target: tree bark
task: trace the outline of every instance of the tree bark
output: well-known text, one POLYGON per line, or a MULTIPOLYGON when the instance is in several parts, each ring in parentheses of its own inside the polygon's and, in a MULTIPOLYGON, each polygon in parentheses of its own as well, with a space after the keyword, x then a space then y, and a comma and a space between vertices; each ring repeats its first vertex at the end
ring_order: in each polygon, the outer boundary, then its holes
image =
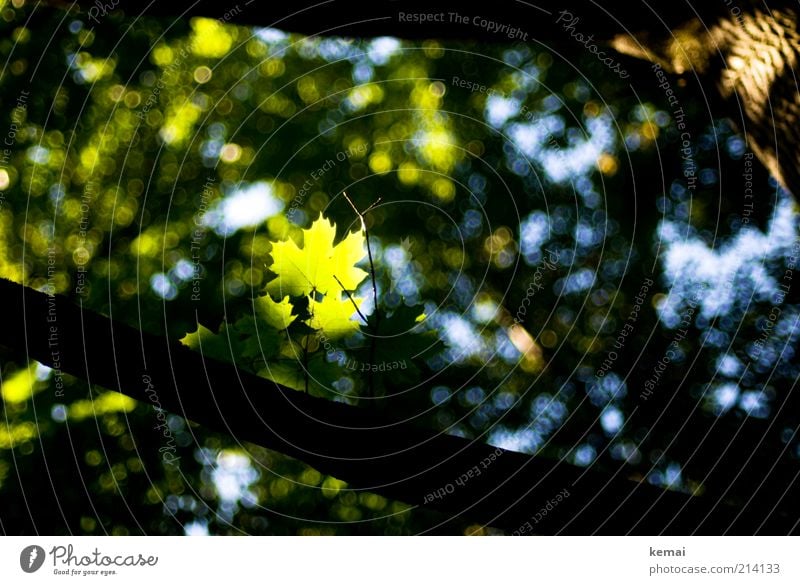
POLYGON ((623 464, 613 474, 582 468, 558 461, 497 449, 480 441, 472 441, 427 430, 356 407, 308 396, 205 357, 175 342, 145 333, 76 306, 61 296, 52 296, 0 279, 0 306, 4 307, 0 343, 23 356, 108 389, 119 391, 151 406, 156 399, 163 408, 207 427, 291 455, 352 486, 412 504, 429 506, 446 514, 450 519, 465 518, 514 533, 689 533, 696 530, 716 534, 728 529, 745 534, 756 530, 767 515, 765 530, 781 534, 792 530, 792 518, 784 514, 747 513, 732 524, 731 506, 723 504, 713 509, 714 501, 656 487, 627 477, 623 464))

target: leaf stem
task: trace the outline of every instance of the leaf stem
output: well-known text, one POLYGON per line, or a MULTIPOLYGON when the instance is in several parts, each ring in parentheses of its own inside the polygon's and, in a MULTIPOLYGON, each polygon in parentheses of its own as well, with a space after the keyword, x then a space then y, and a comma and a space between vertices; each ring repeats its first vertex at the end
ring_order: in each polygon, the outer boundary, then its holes
MULTIPOLYGON (((309 341, 310 335, 306 334, 304 345, 303 363, 304 377, 304 385, 305 393, 309 395, 309 379, 310 375, 309 368, 309 341)), ((313 320, 314 313, 313 308, 315 300, 314 297, 316 291, 313 287, 309 296, 310 320, 313 320)))
POLYGON ((337 276, 333 274, 333 277, 338 283, 353 305, 359 317, 363 320, 365 324, 369 325, 367 318, 363 314, 357 304, 351 293, 345 288, 343 284, 337 276))
MULTIPOLYGON (((375 201, 363 212, 359 211, 347 194, 343 190, 343 195, 346 200, 359 218, 366 242, 370 271, 371 282, 373 294, 375 316, 370 345, 370 366, 375 363, 377 339, 377 333, 379 328, 381 315, 378 306, 376 275, 369 237, 369 233, 364 215, 372 209, 381 201, 381 196, 375 201)), ((369 376, 369 386, 370 396, 375 397, 375 382, 373 369, 370 367, 369 376)))

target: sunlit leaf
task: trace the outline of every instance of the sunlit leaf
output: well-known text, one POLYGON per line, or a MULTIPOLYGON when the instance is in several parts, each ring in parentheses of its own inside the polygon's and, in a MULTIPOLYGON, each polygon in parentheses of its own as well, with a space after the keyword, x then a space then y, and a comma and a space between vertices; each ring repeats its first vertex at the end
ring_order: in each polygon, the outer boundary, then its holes
POLYGON ((311 309, 312 315, 309 323, 312 328, 321 331, 330 339, 336 339, 354 333, 359 330, 360 318, 357 313, 354 301, 359 308, 364 299, 354 297, 352 301, 350 298, 341 299, 334 295, 326 295, 322 300, 314 303, 311 309))
POLYGON ((268 295, 266 295, 255 299, 255 306, 257 314, 272 327, 278 330, 285 330, 295 319, 297 315, 292 315, 293 306, 290 302, 288 294, 280 303, 275 301, 268 295))
POLYGON ((217 334, 216 334, 201 324, 198 324, 198 329, 192 333, 187 333, 184 337, 180 339, 180 342, 190 348, 196 351, 203 351, 203 353, 212 352, 218 342, 219 342, 217 334))
POLYGON ((303 230, 303 244, 299 246, 290 238, 273 244, 271 255, 274 261, 270 269, 278 276, 267 285, 267 290, 277 296, 289 295, 294 296, 307 295, 314 291, 324 294, 341 291, 342 287, 349 291, 354 290, 366 277, 368 273, 354 266, 366 256, 365 239, 361 232, 349 233, 339 245, 334 245, 336 230, 332 222, 320 216, 309 229, 303 230))
POLYGON ((218 334, 199 324, 197 331, 187 334, 180 340, 183 344, 196 351, 200 352, 206 357, 229 362, 237 361, 238 365, 249 366, 248 361, 268 359, 276 355, 279 349, 279 337, 277 331, 256 329, 256 325, 252 318, 244 317, 231 326, 223 323, 218 334), (241 364, 236 360, 245 360, 241 364))

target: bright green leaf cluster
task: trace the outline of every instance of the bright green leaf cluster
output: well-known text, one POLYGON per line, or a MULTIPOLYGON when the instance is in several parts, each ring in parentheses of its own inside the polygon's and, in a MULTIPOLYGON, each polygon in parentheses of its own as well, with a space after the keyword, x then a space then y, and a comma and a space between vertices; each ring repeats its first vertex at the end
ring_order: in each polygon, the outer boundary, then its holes
POLYGON ((301 246, 290 238, 274 243, 271 254, 273 262, 270 268, 277 276, 265 287, 268 293, 259 304, 269 323, 287 321, 289 298, 301 301, 307 308, 307 324, 314 330, 322 333, 329 339, 336 339, 358 331, 359 323, 352 318, 362 301, 351 294, 369 274, 356 266, 366 256, 365 237, 361 231, 351 232, 340 243, 335 244, 336 227, 331 221, 320 216, 308 229, 302 230, 302 241, 301 246), (284 299, 279 303, 275 303, 269 294, 284 299))
POLYGON ((290 238, 273 243, 270 269, 276 276, 266 287, 264 294, 254 299, 254 316, 241 318, 232 325, 223 323, 217 334, 199 324, 197 331, 186 335, 181 341, 187 346, 212 358, 236 363, 284 385, 297 389, 311 388, 324 389, 341 376, 341 368, 327 359, 324 352, 318 350, 325 345, 321 341, 336 340, 359 331, 360 322, 354 319, 363 301, 352 293, 369 274, 356 266, 367 255, 365 238, 362 232, 350 232, 339 244, 335 243, 336 226, 329 220, 320 216, 309 228, 301 231, 301 240, 297 242, 290 238))
POLYGON ((357 266, 367 255, 365 234, 361 231, 347 233, 341 241, 336 242, 336 227, 332 221, 320 216, 309 228, 300 230, 297 240, 289 238, 273 243, 269 268, 275 275, 255 301, 252 315, 239 318, 234 324, 223 323, 217 334, 202 326, 182 339, 183 344, 212 358, 231 362, 290 388, 325 393, 341 378, 359 372, 358 386, 362 391, 392 393, 415 383, 420 374, 417 364, 421 358, 441 350, 438 338, 420 325, 425 317, 422 305, 410 307, 403 304, 386 314, 378 308, 367 317, 360 311, 364 299, 356 296, 354 292, 369 274, 357 266), (358 332, 364 333, 364 343, 358 348, 341 340, 358 332))

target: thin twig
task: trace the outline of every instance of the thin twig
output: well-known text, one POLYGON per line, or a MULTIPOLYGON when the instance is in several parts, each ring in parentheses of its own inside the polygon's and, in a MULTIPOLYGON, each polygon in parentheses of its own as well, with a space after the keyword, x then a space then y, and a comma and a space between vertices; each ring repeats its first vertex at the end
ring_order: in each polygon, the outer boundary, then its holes
POLYGON ((362 215, 364 215, 374 208, 375 207, 381 202, 382 198, 383 197, 378 197, 378 199, 372 203, 369 207, 362 212, 362 215))
POLYGON ((344 286, 340 279, 334 274, 333 277, 337 282, 345 293, 354 306, 356 311, 359 316, 364 322, 365 324, 369 325, 368 319, 364 316, 352 295, 344 286))
MULTIPOLYGON (((346 200, 359 218, 366 242, 369 263, 374 305, 375 317, 370 346, 370 361, 371 365, 375 363, 377 338, 377 334, 380 323, 380 312, 378 308, 377 288, 375 267, 369 239, 369 233, 365 219, 364 214, 371 210, 381 201, 380 197, 374 202, 363 212, 359 211, 347 194, 343 190, 343 195, 346 200)), ((369 378, 369 383, 370 395, 375 397, 374 378, 374 373, 370 367, 369 378)))
MULTIPOLYGON (((304 379, 305 393, 309 394, 309 380, 310 376, 309 365, 309 341, 310 335, 306 334, 304 346, 303 364, 304 370, 304 379)), ((309 312, 310 316, 309 321, 313 320, 314 311, 313 310, 315 288, 312 288, 311 293, 309 296, 310 311, 309 312)))
POLYGON ((365 236, 367 250, 370 267, 371 280, 374 298, 374 304, 377 313, 377 291, 376 278, 373 259, 369 239, 369 234, 364 215, 373 208, 381 201, 380 197, 374 202, 363 212, 359 211, 347 194, 343 191, 343 195, 360 220, 362 229, 365 236))

